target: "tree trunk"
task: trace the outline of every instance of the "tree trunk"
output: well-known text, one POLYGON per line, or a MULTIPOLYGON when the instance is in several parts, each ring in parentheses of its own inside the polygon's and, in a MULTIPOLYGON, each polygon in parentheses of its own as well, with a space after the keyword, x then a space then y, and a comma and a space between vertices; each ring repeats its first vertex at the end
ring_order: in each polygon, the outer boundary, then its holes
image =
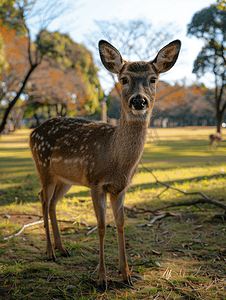
POLYGON ((221 133, 221 127, 223 115, 223 113, 221 110, 219 113, 219 110, 216 114, 216 122, 217 132, 221 133))
POLYGON ((40 122, 37 114, 35 113, 34 112, 34 117, 36 121, 37 127, 40 126, 41 123, 40 122))
POLYGON ((9 104, 4 114, 2 122, 0 126, 0 134, 2 133, 4 129, 7 122, 8 117, 12 109, 18 100, 25 87, 26 84, 30 76, 35 69, 38 65, 39 64, 35 64, 31 66, 23 82, 22 86, 19 91, 15 97, 9 104))

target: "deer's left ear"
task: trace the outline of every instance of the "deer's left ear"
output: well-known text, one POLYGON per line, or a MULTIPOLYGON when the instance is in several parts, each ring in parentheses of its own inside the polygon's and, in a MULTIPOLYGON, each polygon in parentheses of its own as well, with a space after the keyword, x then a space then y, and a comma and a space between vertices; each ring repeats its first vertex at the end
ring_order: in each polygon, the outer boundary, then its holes
POLYGON ((118 74, 122 68, 124 64, 124 62, 121 55, 117 49, 108 42, 104 40, 100 40, 99 43, 99 51, 101 60, 106 69, 112 73, 114 73, 118 74))
POLYGON ((171 69, 174 65, 177 60, 180 51, 181 45, 181 44, 180 40, 175 40, 167 45, 159 51, 155 59, 151 62, 158 73, 163 73, 171 69))

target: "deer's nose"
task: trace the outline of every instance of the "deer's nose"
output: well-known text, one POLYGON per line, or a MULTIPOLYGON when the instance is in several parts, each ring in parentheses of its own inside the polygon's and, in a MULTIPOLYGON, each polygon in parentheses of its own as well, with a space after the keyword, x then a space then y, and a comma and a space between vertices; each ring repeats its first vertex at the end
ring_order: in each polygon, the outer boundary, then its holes
POLYGON ((147 104, 147 100, 142 98, 137 98, 135 97, 131 99, 131 105, 135 108, 133 109, 140 110, 144 109, 147 104))

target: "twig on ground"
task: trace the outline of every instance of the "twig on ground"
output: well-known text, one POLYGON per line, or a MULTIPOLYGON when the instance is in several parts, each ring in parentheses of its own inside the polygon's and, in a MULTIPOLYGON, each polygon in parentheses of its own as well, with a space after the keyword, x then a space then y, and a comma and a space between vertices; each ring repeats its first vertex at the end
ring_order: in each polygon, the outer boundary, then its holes
MULTIPOLYGON (((35 222, 34 222, 23 225, 23 226, 18 232, 7 237, 2 238, 5 240, 11 239, 11 238, 19 235, 23 232, 25 228, 39 224, 44 222, 44 220, 40 220, 35 222)), ((73 224, 76 222, 74 221, 58 220, 58 222, 74 223, 73 224)), ((88 224, 84 222, 81 222, 79 223, 85 226, 89 225, 88 224)), ((94 232, 94 228, 89 231, 93 230, 94 232)))
POLYGON ((148 225, 153 224, 155 221, 160 220, 166 217, 171 216, 176 216, 180 217, 182 215, 180 214, 175 214, 170 212, 166 212, 166 213, 153 217, 148 223, 145 223, 137 225, 137 227, 142 227, 148 225))
POLYGON ((7 240, 13 237, 20 235, 26 227, 32 226, 38 224, 45 222, 43 221, 45 220, 41 220, 36 222, 26 224, 24 225, 23 226, 20 231, 14 234, 7 237, 2 238, 5 240, 7 240))
POLYGON ((44 216, 40 215, 33 214, 23 213, 1 213, 0 216, 5 215, 7 215, 12 216, 10 215, 14 216, 12 215, 21 216, 29 216, 27 217, 32 216, 41 218, 44 216))
POLYGON ((99 264, 98 264, 95 269, 95 270, 91 272, 88 274, 88 278, 90 278, 90 276, 94 275, 97 271, 99 268, 99 264))
POLYGON ((88 235, 95 231, 96 229, 97 231, 97 226, 94 226, 93 228, 86 233, 86 235, 88 235))

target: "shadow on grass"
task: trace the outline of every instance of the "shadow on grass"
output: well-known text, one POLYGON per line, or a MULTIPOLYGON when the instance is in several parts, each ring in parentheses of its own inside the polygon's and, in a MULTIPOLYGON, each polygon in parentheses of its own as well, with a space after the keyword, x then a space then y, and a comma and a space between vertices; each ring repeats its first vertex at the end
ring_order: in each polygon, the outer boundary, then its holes
POLYGON ((187 158, 188 161, 194 159, 204 158, 208 161, 211 161, 216 155, 221 157, 225 162, 226 141, 221 142, 221 146, 215 149, 211 149, 206 141, 200 140, 195 140, 175 141, 159 141, 158 143, 154 144, 150 142, 146 143, 146 150, 143 155, 143 159, 149 159, 153 160, 155 159, 159 160, 164 159, 170 159, 187 158))
POLYGON ((70 191, 63 197, 67 199, 69 199, 67 198, 78 197, 90 197, 91 195, 90 189, 88 189, 88 190, 76 192, 70 192, 70 191))
MULTIPOLYGON (((164 180, 164 184, 165 183, 171 186, 174 186, 175 182, 178 184, 182 184, 190 182, 192 186, 192 183, 196 183, 203 180, 211 180, 212 178, 216 179, 225 178, 226 180, 226 175, 220 174, 213 174, 209 176, 200 176, 194 177, 190 179, 184 178, 186 179, 179 179, 171 181, 168 181, 164 180)), ((128 192, 133 192, 137 190, 141 190, 150 189, 154 187, 158 184, 159 187, 160 185, 160 183, 152 182, 148 183, 138 184, 135 184, 129 187, 128 192)), ((150 178, 154 179, 153 178, 153 177, 150 173, 150 178)), ((162 187, 164 187, 163 185, 162 187)))
MULTIPOLYGON (((8 205, 15 202, 20 203, 32 203, 39 202, 38 192, 40 191, 40 185, 37 177, 28 175, 25 177, 20 177, 24 179, 22 180, 17 178, 17 182, 9 182, 8 185, 11 185, 0 189, 0 206, 8 205)), ((190 185, 192 190, 192 184, 196 184, 203 180, 209 181, 213 178, 217 180, 222 178, 225 179, 226 175, 218 174, 213 174, 210 176, 197 176, 190 179, 186 179, 176 180, 177 184, 182 185, 185 183, 190 185)), ((135 184, 129 187, 128 192, 131 193, 138 191, 146 190, 158 187, 158 188, 162 186, 154 182, 147 182, 149 183, 135 184)), ((81 197, 90 197, 90 191, 88 188, 87 190, 75 192, 69 192, 63 197, 67 199, 74 197, 78 198, 81 197)), ((219 188, 213 187, 207 191, 210 193, 213 193, 217 195, 217 189, 220 193, 220 191, 226 187, 223 186, 219 188)), ((167 184, 174 187, 175 181, 163 181, 167 184)), ((203 192, 203 187, 195 190, 202 190, 203 192)), ((153 176, 150 174, 150 179, 153 176)), ((161 187, 164 188, 164 186, 161 187)))

